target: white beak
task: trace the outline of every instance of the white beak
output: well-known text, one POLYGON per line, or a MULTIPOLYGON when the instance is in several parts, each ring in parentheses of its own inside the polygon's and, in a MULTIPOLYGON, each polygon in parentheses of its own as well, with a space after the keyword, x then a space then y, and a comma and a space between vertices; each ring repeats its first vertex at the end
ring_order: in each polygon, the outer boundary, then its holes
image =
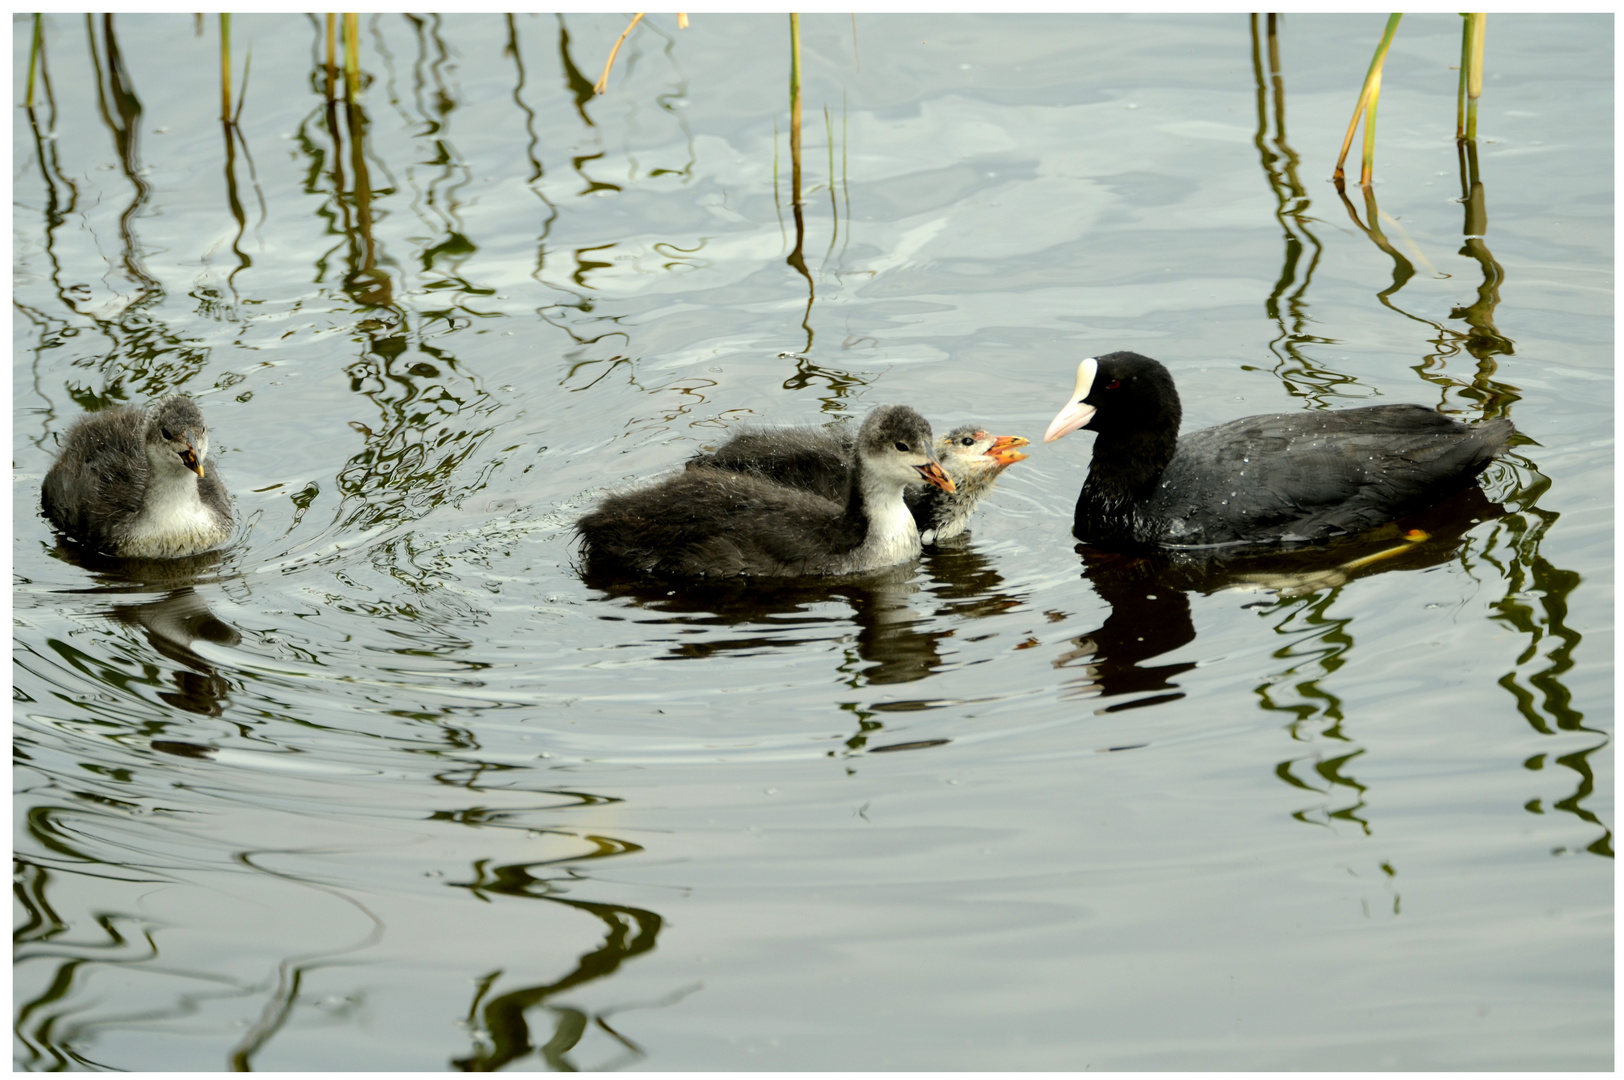
POLYGON ((1079 363, 1075 386, 1070 403, 1055 417, 1044 436, 1044 442, 1052 442, 1075 430, 1086 426, 1096 413, 1096 408, 1083 402, 1091 390, 1099 366, 1096 358, 1086 358, 1079 363))

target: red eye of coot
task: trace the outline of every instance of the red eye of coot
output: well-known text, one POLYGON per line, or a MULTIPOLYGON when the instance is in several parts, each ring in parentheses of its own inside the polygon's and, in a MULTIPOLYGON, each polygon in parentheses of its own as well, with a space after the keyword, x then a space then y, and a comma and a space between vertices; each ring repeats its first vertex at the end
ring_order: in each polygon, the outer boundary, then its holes
POLYGON ((1121 384, 1119 379, 1113 379, 1106 385, 1105 389, 1110 390, 1119 389, 1121 384))

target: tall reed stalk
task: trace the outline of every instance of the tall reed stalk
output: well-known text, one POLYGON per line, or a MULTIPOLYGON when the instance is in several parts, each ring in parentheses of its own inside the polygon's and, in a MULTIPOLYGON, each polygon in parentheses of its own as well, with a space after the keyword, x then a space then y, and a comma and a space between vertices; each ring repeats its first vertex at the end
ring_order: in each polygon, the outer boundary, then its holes
POLYGON ((221 99, 221 121, 229 123, 231 120, 231 104, 230 37, 230 13, 222 13, 218 16, 220 31, 221 99))
POLYGON ((359 29, 357 13, 344 13, 345 77, 347 101, 358 102, 360 85, 359 60, 359 29))
POLYGON ((802 204, 802 175, 801 142, 802 120, 801 85, 801 47, 799 15, 792 12, 789 16, 791 43, 790 93, 791 112, 790 127, 790 144, 792 163, 792 183, 793 205, 798 206, 802 204))
POLYGON ((326 59, 324 66, 325 72, 325 93, 327 102, 334 102, 337 80, 337 58, 336 27, 337 19, 335 13, 326 13, 325 20, 326 59))
POLYGON ((1460 81, 1457 106, 1457 139, 1476 140, 1478 100, 1482 89, 1482 66, 1484 41, 1486 26, 1486 13, 1462 13, 1464 21, 1460 81))
POLYGON ((34 13, 33 18, 31 41, 25 98, 25 107, 30 109, 34 108, 34 88, 39 57, 42 49, 42 13, 34 13))
POLYGON ((1332 178, 1340 192, 1344 187, 1344 163, 1360 120, 1364 118, 1365 132, 1360 181, 1361 186, 1368 187, 1371 182, 1373 167, 1376 111, 1384 62, 1403 13, 1395 13, 1389 16, 1386 28, 1371 63, 1339 155, 1332 178))

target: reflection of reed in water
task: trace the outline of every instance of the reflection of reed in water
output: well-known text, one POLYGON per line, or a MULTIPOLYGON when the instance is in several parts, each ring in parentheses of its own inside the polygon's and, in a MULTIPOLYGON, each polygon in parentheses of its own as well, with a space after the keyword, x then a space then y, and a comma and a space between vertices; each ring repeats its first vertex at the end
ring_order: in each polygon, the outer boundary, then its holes
MULTIPOLYGON (((664 921, 657 913, 635 907, 570 899, 561 894, 579 879, 573 873, 558 879, 535 877, 531 867, 547 864, 515 864, 493 867, 476 862, 472 881, 457 883, 484 900, 495 895, 549 901, 589 914, 604 923, 604 938, 597 947, 579 957, 572 971, 552 982, 491 994, 504 972, 500 969, 479 977, 467 1019, 479 1043, 469 1056, 453 1060, 452 1065, 464 1071, 495 1071, 536 1051, 552 1070, 578 1071, 565 1055, 578 1046, 590 1025, 598 1027, 628 1052, 618 1060, 592 1067, 599 1070, 621 1067, 645 1057, 645 1052, 608 1023, 615 1010, 604 1010, 592 1015, 578 1008, 548 1003, 551 998, 582 985, 612 976, 623 963, 654 949, 664 921), (539 1047, 532 1041, 531 1018, 539 1006, 551 1013, 552 1035, 539 1047)), ((584 858, 599 858, 642 849, 635 844, 614 842, 584 858)), ((683 990, 663 1001, 650 1003, 655 1006, 673 1003, 692 990, 683 990)), ((586 837, 596 842, 607 838, 586 837)))
MULTIPOLYGON (((1597 854, 1611 854, 1611 832, 1583 803, 1595 786, 1588 756, 1606 744, 1606 734, 1585 726, 1562 682, 1581 636, 1566 625, 1566 599, 1578 582, 1578 574, 1552 566, 1540 551, 1540 542, 1557 515, 1536 505, 1549 483, 1529 461, 1514 458, 1518 486, 1505 497, 1511 512, 1501 508, 1476 557, 1496 567, 1506 584, 1506 596, 1494 605, 1497 618, 1528 638, 1528 649, 1501 681, 1530 727, 1539 732, 1586 731, 1597 735, 1596 746, 1555 760, 1578 775, 1575 794, 1553 805, 1596 826, 1603 834, 1587 848, 1597 854)), ((1481 275, 1473 299, 1452 309, 1448 318, 1466 323, 1464 330, 1403 309, 1395 299, 1416 273, 1416 265, 1388 238, 1374 191, 1366 185, 1361 192, 1362 212, 1341 190, 1338 195, 1352 223, 1392 261, 1391 281, 1375 295, 1381 305, 1429 328, 1432 351, 1414 366, 1421 377, 1439 388, 1446 403, 1453 397, 1467 398, 1483 419, 1506 416, 1520 396, 1518 388, 1497 379, 1497 357, 1514 353, 1515 342, 1496 325, 1496 310, 1507 275, 1488 247, 1487 197, 1472 129, 1476 92, 1469 61, 1463 65, 1462 113, 1457 150, 1463 216, 1461 255, 1475 262, 1481 275), (1476 362, 1468 378, 1446 372, 1447 362, 1464 353, 1476 362)), ((1286 143, 1276 18, 1269 16, 1264 37, 1252 17, 1252 57, 1258 97, 1257 146, 1288 238, 1284 268, 1266 306, 1282 329, 1274 350, 1290 363, 1276 370, 1292 391, 1316 398, 1351 378, 1315 364, 1300 349, 1326 341, 1306 333, 1307 292, 1320 244, 1307 227, 1309 202, 1296 174, 1297 156, 1286 143), (1315 250, 1294 290, 1305 243, 1315 250)), ((1300 720, 1336 712, 1340 706, 1325 702, 1313 679, 1304 683, 1304 703, 1290 707, 1300 720)), ((1284 597, 1329 586, 1332 579, 1290 578, 1289 572, 1272 584, 1284 597)), ((1445 537, 1438 537, 1373 569, 1398 569, 1427 556, 1445 537)), ((1465 23, 1464 55, 1481 57, 1481 20, 1470 15, 1465 23)), ((1340 757, 1310 775, 1343 777, 1348 758, 1340 757)), ((1277 709, 1268 683, 1258 690, 1266 708, 1277 709)), ((1280 766, 1281 778, 1294 783, 1291 761, 1280 766)), ((1357 785, 1328 780, 1326 790, 1357 785)), ((1269 587, 1268 570, 1252 584, 1269 587)), ((1326 731, 1335 739, 1340 714, 1326 731)), ((1545 812, 1534 799, 1530 812, 1545 812)))
MULTIPOLYGON (((1569 599, 1582 580, 1577 572, 1556 567, 1540 551, 1542 540, 1561 515, 1536 505, 1552 482, 1535 472, 1532 481, 1507 496, 1514 511, 1502 521, 1481 554, 1482 560, 1498 569, 1506 594, 1493 604, 1496 620, 1528 640, 1516 666, 1497 681, 1513 697, 1517 710, 1533 731, 1546 736, 1581 733, 1591 736, 1593 744, 1573 752, 1549 757, 1549 762, 1573 771, 1577 782, 1572 794, 1551 803, 1550 808, 1575 815, 1601 832, 1584 850, 1612 858, 1611 828, 1582 803, 1593 795, 1596 784, 1590 756, 1611 746, 1610 731, 1586 724, 1584 714, 1574 708, 1563 678, 1573 667, 1583 635, 1567 624, 1569 599)), ((1539 753, 1523 764, 1530 769, 1544 769, 1549 756, 1539 753)), ((1548 810, 1539 798, 1525 804, 1530 813, 1543 814, 1548 810)))
POLYGON ((416 355, 408 352, 404 335, 375 339, 368 356, 350 365, 351 388, 370 400, 379 410, 378 427, 352 422, 366 444, 339 472, 336 480, 342 496, 359 504, 342 517, 346 528, 363 528, 411 521, 474 487, 506 458, 484 462, 480 475, 455 484, 459 469, 473 460, 490 432, 496 401, 462 373, 458 359, 422 342, 416 355))
MULTIPOLYGON (((49 118, 42 131, 34 109, 27 111, 35 135, 36 162, 46 190, 43 243, 57 300, 73 319, 18 304, 18 311, 39 330, 38 353, 66 349, 71 356, 82 352, 84 343, 71 340, 91 326, 111 344, 97 347, 85 366, 100 373, 104 384, 99 389, 70 383, 66 391, 82 410, 87 412, 127 403, 132 397, 159 398, 180 387, 200 373, 208 358, 208 347, 198 338, 182 338, 151 312, 165 300, 166 290, 145 268, 134 224, 150 200, 151 188, 139 148, 143 107, 123 60, 113 14, 84 18, 99 115, 111 135, 120 172, 133 191, 129 203, 118 215, 119 263, 127 292, 120 288, 119 274, 97 272, 94 278, 114 295, 99 297, 91 283, 75 280, 84 270, 70 266, 65 274, 57 249, 59 230, 71 220, 79 230, 91 227, 73 216, 81 212, 79 185, 62 170, 59 140, 46 134, 56 129, 58 115, 44 36, 40 40, 39 64, 43 94, 49 118)), ((206 313, 211 305, 206 294, 200 298, 206 313)))
MULTIPOLYGON (((1286 141, 1284 81, 1281 72, 1277 16, 1269 14, 1261 34, 1257 15, 1251 18, 1252 61, 1257 99, 1258 127, 1254 138, 1266 176, 1277 201, 1276 215, 1286 234, 1286 251, 1282 270, 1265 306, 1282 331, 1270 348, 1287 363, 1276 371, 1292 391, 1322 404, 1326 393, 1355 379, 1319 365, 1302 351, 1305 346, 1326 344, 1329 340, 1309 332, 1306 293, 1323 246, 1309 227, 1310 199, 1297 174, 1299 157, 1286 141), (1302 257, 1312 249, 1305 266, 1302 257)), ((1373 189, 1363 187, 1364 218, 1342 190, 1338 196, 1356 227, 1393 261, 1392 278, 1376 298, 1391 310, 1433 328, 1435 351, 1417 368, 1425 379, 1479 402, 1482 418, 1504 416, 1517 395, 1515 388, 1493 381, 1495 355, 1512 353, 1514 344, 1494 327, 1493 317, 1504 272, 1487 248, 1484 237, 1487 227, 1484 187, 1478 173, 1475 141, 1465 140, 1458 144, 1466 243, 1460 251, 1482 267, 1483 282, 1473 303, 1453 309, 1450 318, 1464 320, 1470 328, 1464 333, 1399 308, 1393 299, 1416 274, 1416 266, 1387 238, 1373 189), (1451 378, 1441 372, 1444 361, 1464 350, 1478 360, 1478 370, 1469 382, 1451 378)))
POLYGON ((1312 332, 1306 295, 1324 247, 1311 228, 1310 199, 1298 175, 1300 158, 1287 141, 1285 126, 1285 92, 1280 63, 1277 14, 1268 14, 1265 37, 1259 35, 1258 15, 1251 15, 1252 64, 1256 87, 1257 129, 1254 138, 1267 180, 1276 200, 1275 216, 1283 231, 1285 248, 1281 271, 1264 305, 1268 315, 1281 329, 1269 348, 1283 362, 1274 369, 1289 390, 1324 407, 1334 388, 1354 382, 1353 378, 1321 366, 1303 352, 1304 347, 1323 344, 1328 340, 1312 332))
POLYGON ((1441 387, 1447 396, 1452 391, 1475 402, 1482 419, 1509 415, 1510 407, 1521 395, 1517 388, 1495 379, 1497 356, 1513 354, 1515 343, 1496 328, 1494 318, 1505 273, 1488 248, 1484 236, 1487 230, 1486 192, 1477 166, 1476 144, 1468 141, 1459 145, 1459 170, 1465 219, 1463 225, 1464 244, 1458 253, 1477 261, 1483 277, 1472 303, 1453 308, 1449 317, 1466 322, 1465 332, 1399 308, 1392 299, 1415 274, 1414 264, 1393 245, 1381 228, 1382 215, 1372 188, 1363 188, 1365 220, 1344 193, 1340 198, 1353 224, 1393 261, 1393 282, 1376 296, 1385 307, 1434 329, 1433 351, 1415 368, 1424 379, 1441 387), (1468 381, 1444 374, 1444 364, 1463 351, 1477 361, 1476 370, 1468 381))

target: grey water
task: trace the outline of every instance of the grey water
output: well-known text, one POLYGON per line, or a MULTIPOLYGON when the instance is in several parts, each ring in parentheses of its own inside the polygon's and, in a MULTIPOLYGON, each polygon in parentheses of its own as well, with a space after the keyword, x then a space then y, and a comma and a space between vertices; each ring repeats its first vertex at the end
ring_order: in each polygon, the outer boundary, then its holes
POLYGON ((230 115, 221 122, 221 25, 214 15, 46 15, 33 108, 24 108, 33 20, 13 15, 14 1067, 21 1070, 832 1069, 1610 1069, 1613 1064, 1613 16, 1489 16, 1478 141, 1455 143, 1459 16, 1406 15, 1384 69, 1371 194, 1329 180, 1383 16, 801 16, 801 160, 791 153, 787 17, 650 14, 628 34, 601 96, 592 89, 628 15, 361 16, 355 97, 329 99, 324 22, 296 14, 230 18, 230 115), (850 580, 627 588, 582 580, 570 523, 604 493, 659 475, 743 424, 827 422, 904 401, 932 420, 1040 440, 1082 357, 1128 347, 1170 365, 1192 429, 1253 413, 1416 401, 1468 420, 1507 415, 1524 435, 1473 491, 1357 550, 1222 570, 1079 549, 1069 527, 1092 436, 1028 448, 958 540, 892 571, 850 580), (241 522, 231 548, 193 561, 121 564, 64 547, 38 512, 39 487, 63 431, 80 414, 182 390, 198 399, 241 522))

